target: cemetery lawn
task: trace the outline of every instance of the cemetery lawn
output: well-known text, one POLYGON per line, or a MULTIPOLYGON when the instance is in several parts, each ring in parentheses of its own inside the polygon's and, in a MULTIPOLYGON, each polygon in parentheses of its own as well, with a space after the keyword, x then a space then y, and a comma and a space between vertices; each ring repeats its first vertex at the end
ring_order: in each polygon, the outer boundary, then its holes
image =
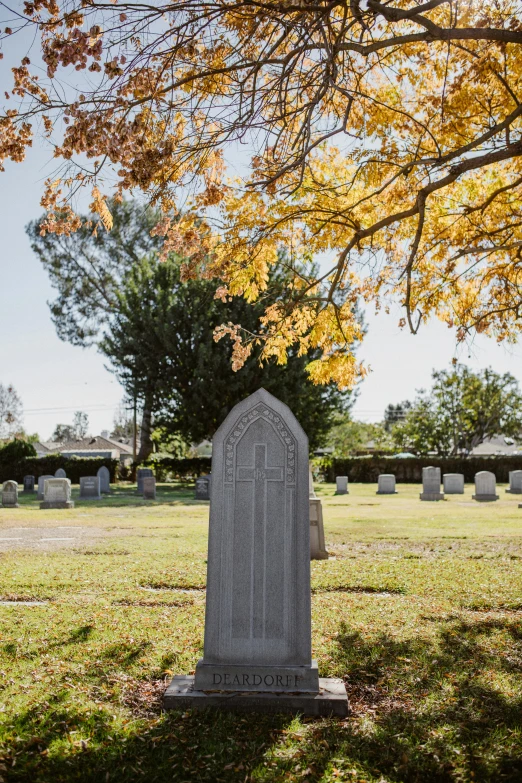
POLYGON ((191 489, 159 485, 157 502, 144 502, 122 486, 102 502, 79 502, 74 488, 75 510, 40 512, 37 501, 20 495, 21 508, 0 512, 0 782, 55 783, 167 782, 237 782, 295 781, 301 783, 501 782, 522 780, 522 511, 519 498, 497 488, 501 501, 481 504, 471 501, 472 489, 439 503, 419 502, 419 486, 398 485, 398 496, 375 496, 375 485, 352 485, 348 496, 334 496, 333 485, 321 485, 327 547, 336 558, 311 564, 313 649, 322 676, 344 677, 352 710, 348 719, 306 719, 277 715, 236 715, 210 711, 161 713, 161 695, 173 673, 192 673, 202 653, 205 589, 208 503, 194 501, 191 489))

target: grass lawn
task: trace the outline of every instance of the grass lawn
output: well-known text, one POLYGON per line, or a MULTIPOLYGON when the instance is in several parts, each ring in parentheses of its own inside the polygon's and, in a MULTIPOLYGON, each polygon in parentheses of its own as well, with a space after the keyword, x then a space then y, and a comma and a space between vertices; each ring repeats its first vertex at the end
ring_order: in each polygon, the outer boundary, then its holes
POLYGON ((194 501, 190 490, 159 485, 157 502, 143 502, 122 486, 103 502, 78 502, 73 511, 40 511, 37 501, 20 495, 21 509, 0 511, 0 781, 109 783, 113 781, 209 781, 269 781, 389 783, 435 781, 522 782, 522 513, 517 499, 498 487, 500 502, 479 504, 471 500, 472 489, 439 503, 419 502, 419 486, 398 485, 398 496, 376 496, 374 485, 352 485, 348 496, 334 496, 333 485, 321 485, 327 546, 333 558, 312 564, 313 651, 322 676, 344 677, 353 711, 346 720, 182 712, 162 714, 160 696, 173 673, 193 673, 203 642, 208 503, 194 501))

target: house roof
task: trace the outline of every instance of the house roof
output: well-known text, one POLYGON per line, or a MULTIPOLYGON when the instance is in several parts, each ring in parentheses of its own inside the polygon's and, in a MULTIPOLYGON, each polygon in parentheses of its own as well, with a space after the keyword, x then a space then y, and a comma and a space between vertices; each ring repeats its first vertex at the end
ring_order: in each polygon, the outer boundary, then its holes
POLYGON ((125 443, 100 436, 94 436, 76 440, 69 441, 59 444, 55 444, 53 451, 61 453, 65 452, 114 451, 132 455, 133 451, 132 446, 125 443))
POLYGON ((522 454, 522 445, 513 439, 513 438, 501 436, 496 436, 486 440, 471 451, 472 456, 503 455, 522 454))

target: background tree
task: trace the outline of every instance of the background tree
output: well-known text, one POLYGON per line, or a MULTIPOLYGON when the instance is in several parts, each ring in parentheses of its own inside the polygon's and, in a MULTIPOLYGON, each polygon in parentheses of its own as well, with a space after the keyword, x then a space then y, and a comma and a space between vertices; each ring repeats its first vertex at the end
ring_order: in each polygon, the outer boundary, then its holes
POLYGON ((23 429, 23 407, 21 399, 13 386, 9 384, 7 385, 0 384, 0 439, 8 439, 23 429))
POLYGON ((75 411, 73 418, 73 425, 74 439, 79 440, 85 438, 88 432, 89 425, 88 414, 84 412, 80 411, 75 411))
POLYGON ((128 440, 133 438, 134 432, 134 426, 133 417, 131 412, 132 408, 132 401, 126 398, 124 398, 118 407, 113 420, 113 425, 110 436, 111 438, 128 440))
POLYGON ((383 425, 379 423, 370 423, 353 420, 347 417, 338 418, 328 435, 327 444, 333 448, 333 457, 344 458, 359 453, 368 453, 372 451, 386 452, 392 448, 393 442, 383 425))
POLYGON ((468 454, 487 439, 498 435, 519 438, 522 432, 522 396, 516 379, 509 373, 501 375, 489 368, 475 374, 464 365, 457 365, 453 369, 433 372, 433 385, 429 393, 421 392, 403 420, 393 428, 393 435, 397 445, 403 448, 412 448, 419 453, 424 454, 433 451, 441 455, 468 454))
POLYGON ((239 372, 233 372, 231 365, 231 345, 214 339, 214 328, 221 323, 240 319, 252 331, 261 328, 260 319, 268 301, 276 301, 285 283, 284 254, 280 266, 274 269, 264 302, 253 306, 238 298, 226 303, 215 299, 213 282, 192 280, 185 284, 181 282, 180 260, 172 257, 162 263, 154 256, 145 258, 133 266, 118 292, 118 307, 110 328, 100 347, 111 362, 118 378, 130 398, 135 394, 154 415, 155 426, 161 428, 163 440, 176 435, 190 443, 210 438, 231 408, 240 400, 262 386, 290 406, 309 436, 311 449, 323 444, 335 412, 348 408, 350 397, 333 386, 315 386, 309 381, 305 366, 318 354, 312 350, 300 357, 294 350, 284 365, 270 361, 261 366, 258 352, 252 354, 239 372))
POLYGON ((386 431, 390 431, 396 423, 403 421, 406 417, 407 411, 411 409, 412 405, 410 401, 406 400, 396 404, 389 404, 386 408, 384 414, 384 420, 383 425, 386 431))
POLYGON ((73 425, 65 424, 57 424, 53 433, 51 437, 51 441, 58 443, 63 443, 71 441, 75 439, 74 429, 73 425))
POLYGON ((0 119, 0 159, 22 160, 37 128, 52 141, 53 156, 66 162, 61 176, 47 183, 42 204, 49 210, 42 230, 67 233, 83 224, 70 207, 70 195, 89 188, 100 225, 110 230, 113 218, 100 189, 114 181, 116 192, 140 188, 165 213, 157 232, 166 237, 166 248, 187 256, 185 275, 219 277, 221 295, 261 298, 280 246, 293 247, 296 259, 326 251, 331 261, 318 269, 295 264, 282 300, 268 309, 263 330, 254 335, 232 324, 236 364, 257 346, 284 360, 291 345, 321 349, 308 368, 315 381, 351 386, 362 371, 351 350, 361 333, 353 306, 359 295, 377 303, 389 296, 404 307, 404 321, 414 333, 433 314, 455 328, 460 340, 473 330, 506 339, 520 333, 522 218, 522 33, 520 0, 456 4, 443 0, 391 2, 340 0, 329 3, 283 3, 278 0, 185 0, 179 3, 136 4, 123 0, 114 5, 93 0, 24 3, 22 16, 7 9, 3 37, 32 29, 38 51, 13 67, 13 84, 0 119), (240 141, 251 153, 238 182, 225 185, 225 161, 240 141), (219 236, 194 230, 204 215, 219 221, 219 236), (186 204, 183 220, 173 221, 180 199, 186 204))

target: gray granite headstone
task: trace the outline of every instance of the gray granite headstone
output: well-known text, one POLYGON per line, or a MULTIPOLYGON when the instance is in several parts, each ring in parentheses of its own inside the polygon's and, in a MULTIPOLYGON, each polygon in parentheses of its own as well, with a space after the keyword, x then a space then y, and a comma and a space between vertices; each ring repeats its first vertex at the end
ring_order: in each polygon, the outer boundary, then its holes
POLYGON ((380 474, 378 477, 378 487, 377 494, 397 494, 396 489, 396 480, 394 474, 380 474))
POLYGON ((348 476, 336 476, 336 493, 334 493, 338 495, 345 494, 349 494, 348 483, 348 476))
POLYGON ((147 476, 143 478, 143 498, 147 499, 156 500, 156 478, 153 476, 147 476))
POLYGON ((44 497, 44 484, 46 479, 56 478, 52 475, 45 475, 38 478, 38 483, 37 500, 43 501, 44 497))
POLYGON ((35 477, 32 475, 26 475, 23 479, 23 493, 25 494, 34 493, 35 489, 35 477))
POLYGON ((208 706, 213 703, 224 708, 270 711, 300 711, 306 714, 347 713, 346 693, 340 681, 319 680, 317 666, 311 655, 310 547, 308 443, 306 435, 288 407, 262 389, 234 407, 213 438, 212 470, 205 626, 204 657, 197 663, 195 678, 176 676, 165 693, 164 704, 169 708, 208 706))
POLYGON ((509 489, 506 489, 506 492, 513 494, 522 494, 522 470, 509 471, 509 489))
POLYGON ((498 500, 498 496, 496 493, 496 478, 494 473, 487 471, 480 471, 475 476, 475 494, 472 496, 474 500, 481 502, 494 501, 498 500))
POLYGON ((195 489, 194 498, 200 500, 210 500, 210 495, 211 475, 205 475, 197 478, 195 482, 195 489))
POLYGON ((97 475, 100 481, 100 492, 107 494, 111 492, 110 481, 110 474, 109 469, 105 466, 101 466, 97 472, 97 475))
POLYGON ((8 480, 3 484, 2 489, 2 507, 7 508, 19 508, 18 499, 18 485, 16 481, 12 480, 8 480))
POLYGON ((422 468, 422 478, 423 490, 419 498, 424 501, 433 501, 444 500, 444 494, 440 492, 441 478, 441 471, 439 467, 433 467, 431 466, 422 468))
POLYGON ((100 480, 98 476, 92 476, 88 477, 80 477, 80 499, 94 500, 101 499, 100 488, 100 480))
POLYGON ((56 470, 55 474, 55 478, 66 478, 66 471, 62 468, 60 468, 56 470))
POLYGON ((69 479, 65 478, 50 478, 45 481, 44 490, 44 499, 40 504, 40 509, 63 509, 74 508, 74 503, 71 499, 71 483, 69 479))
POLYGON ((443 474, 443 486, 445 494, 464 494, 464 475, 456 473, 452 473, 448 474, 443 474))
POLYGON ((137 470, 137 490, 138 494, 143 494, 143 478, 153 476, 153 469, 143 468, 137 470))

